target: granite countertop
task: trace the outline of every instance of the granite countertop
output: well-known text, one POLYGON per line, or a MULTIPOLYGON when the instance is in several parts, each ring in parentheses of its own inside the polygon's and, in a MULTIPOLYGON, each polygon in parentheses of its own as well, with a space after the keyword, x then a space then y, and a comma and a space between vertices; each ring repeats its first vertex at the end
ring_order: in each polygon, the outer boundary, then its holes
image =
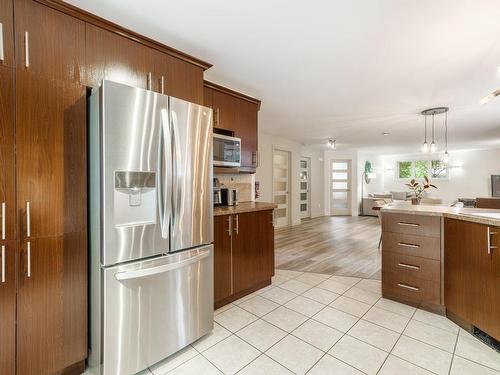
POLYGON ((213 209, 213 215, 216 216, 233 214, 251 212, 257 211, 270 210, 274 209, 278 206, 274 203, 262 202, 241 202, 235 206, 215 206, 213 209))
POLYGON ((441 205, 414 205, 405 202, 403 203, 394 203, 386 205, 381 208, 382 213, 386 212, 421 215, 446 217, 456 219, 474 222, 487 225, 496 226, 500 226, 500 210, 491 209, 469 208, 452 207, 441 205), (493 213, 495 217, 486 215, 493 213))

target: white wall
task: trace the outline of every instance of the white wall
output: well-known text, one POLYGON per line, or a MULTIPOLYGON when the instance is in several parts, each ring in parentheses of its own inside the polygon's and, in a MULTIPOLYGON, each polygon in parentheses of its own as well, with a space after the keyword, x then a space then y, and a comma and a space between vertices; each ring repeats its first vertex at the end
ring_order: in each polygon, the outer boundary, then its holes
POLYGON ((324 187, 325 185, 324 194, 324 215, 331 215, 330 209, 331 203, 330 184, 331 172, 330 170, 331 160, 336 159, 343 159, 351 161, 351 173, 352 177, 351 196, 351 212, 353 216, 358 216, 359 208, 360 191, 358 185, 360 178, 358 171, 358 156, 356 150, 348 150, 344 151, 336 150, 328 150, 324 152, 324 187))
MULTIPOLYGON (((444 203, 451 203, 460 197, 467 198, 486 197, 491 196, 491 185, 490 174, 500 174, 500 149, 494 149, 492 150, 456 151, 451 153, 450 170, 450 179, 446 180, 433 179, 432 183, 436 185, 438 189, 429 190, 428 196, 442 199, 444 203)), ((397 171, 394 164, 398 160, 422 158, 421 154, 419 155, 405 155, 387 156, 383 157, 383 162, 385 171, 383 181, 383 186, 382 190, 389 191, 397 191, 408 190, 404 185, 405 181, 397 179, 397 171)))
POLYGON ((321 151, 305 147, 299 143, 277 136, 259 132, 259 148, 261 159, 261 165, 257 170, 255 179, 260 183, 260 196, 256 201, 267 202, 273 202, 272 190, 273 186, 273 148, 291 152, 291 183, 289 195, 291 208, 290 216, 292 225, 300 224, 300 212, 299 191, 300 187, 299 178, 299 173, 300 157, 305 156, 311 158, 311 217, 315 217, 322 216, 324 208, 323 201, 324 180, 323 175, 323 156, 321 151))

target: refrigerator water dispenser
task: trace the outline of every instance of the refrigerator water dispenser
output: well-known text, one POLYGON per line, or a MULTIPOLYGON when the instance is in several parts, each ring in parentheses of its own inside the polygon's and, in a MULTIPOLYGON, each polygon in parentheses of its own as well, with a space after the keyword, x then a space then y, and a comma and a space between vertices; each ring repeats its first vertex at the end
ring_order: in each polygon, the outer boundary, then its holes
POLYGON ((114 196, 115 218, 115 224, 118 226, 131 226, 149 224, 154 224, 156 221, 156 198, 157 194, 156 189, 156 176, 155 172, 126 171, 115 171, 115 191, 114 196))

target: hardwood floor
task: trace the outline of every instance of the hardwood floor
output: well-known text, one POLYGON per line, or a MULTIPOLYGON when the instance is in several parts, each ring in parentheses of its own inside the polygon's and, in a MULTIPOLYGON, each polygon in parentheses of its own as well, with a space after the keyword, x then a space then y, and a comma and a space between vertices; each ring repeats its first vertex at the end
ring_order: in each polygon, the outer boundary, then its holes
POLYGON ((377 247, 380 235, 380 225, 377 217, 338 217, 322 217, 308 220, 297 226, 275 229, 275 246, 276 268, 281 269, 332 274, 380 279, 381 255, 377 247))

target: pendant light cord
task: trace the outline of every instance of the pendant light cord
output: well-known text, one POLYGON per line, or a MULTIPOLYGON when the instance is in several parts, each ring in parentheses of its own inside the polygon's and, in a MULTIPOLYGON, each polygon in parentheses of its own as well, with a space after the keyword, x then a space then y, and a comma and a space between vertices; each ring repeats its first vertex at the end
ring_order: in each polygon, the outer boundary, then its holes
POLYGON ((433 144, 435 139, 434 138, 434 112, 432 115, 432 142, 433 144))
POLYGON ((427 115, 424 115, 425 120, 424 121, 424 143, 427 143, 427 115))
POLYGON ((448 137, 448 132, 447 115, 447 111, 445 114, 445 150, 447 153, 448 137))

